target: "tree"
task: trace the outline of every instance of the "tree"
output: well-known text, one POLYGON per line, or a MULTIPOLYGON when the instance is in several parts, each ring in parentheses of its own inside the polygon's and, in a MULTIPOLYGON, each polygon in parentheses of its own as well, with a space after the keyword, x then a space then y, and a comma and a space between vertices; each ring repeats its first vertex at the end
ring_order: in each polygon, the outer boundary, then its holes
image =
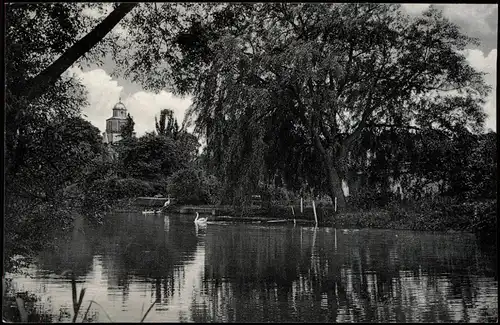
POLYGON ((200 169, 189 167, 176 172, 169 178, 168 185, 168 192, 175 197, 177 202, 185 204, 203 204, 216 203, 218 199, 217 186, 218 185, 217 181, 214 177, 208 176, 200 169))
POLYGON ((34 253, 53 239, 53 233, 70 226, 73 219, 74 210, 78 210, 81 203, 80 198, 74 196, 67 190, 71 187, 80 188, 89 174, 92 174, 94 164, 98 161, 104 150, 98 129, 79 117, 59 117, 43 125, 40 123, 26 135, 30 140, 27 145, 23 163, 19 168, 17 176, 6 178, 5 207, 5 230, 7 263, 9 258, 17 254, 27 257, 34 253))
POLYGON ((126 124, 122 126, 121 133, 121 135, 123 139, 128 138, 132 138, 130 137, 134 136, 134 129, 135 123, 129 113, 127 115, 127 119, 126 124))
POLYGON ((155 120, 156 132, 160 135, 169 136, 173 138, 173 139, 177 139, 177 136, 179 132, 179 128, 178 124, 177 119, 173 117, 173 111, 168 109, 163 109, 160 113, 160 118, 159 122, 155 116, 155 120))
POLYGON ((79 117, 62 117, 50 122, 43 126, 39 125, 30 136, 31 140, 28 145, 24 163, 20 168, 18 178, 10 179, 8 184, 11 191, 9 194, 17 194, 31 198, 40 198, 47 201, 55 200, 60 193, 68 186, 75 183, 81 182, 86 175, 86 171, 93 160, 101 156, 104 150, 99 130, 89 122, 79 117))
POLYGON ((490 132, 486 134, 477 135, 464 130, 460 136, 452 139, 452 154, 450 158, 443 166, 447 167, 447 181, 449 188, 446 194, 456 196, 462 200, 479 199, 496 199, 497 170, 496 132, 490 132))
POLYGON ((180 156, 185 164, 189 164, 194 162, 198 157, 198 152, 200 145, 198 139, 195 135, 184 130, 178 132, 177 138, 175 141, 180 156))
POLYGON ((178 150, 173 140, 163 136, 158 136, 151 133, 148 133, 143 136, 123 144, 120 142, 118 147, 119 153, 119 158, 124 168, 123 172, 128 176, 151 180, 170 176, 175 171, 179 169, 183 163, 182 157, 178 154, 178 150))
POLYGON ((391 192, 390 187, 399 182, 406 198, 417 198, 425 194, 425 186, 435 183, 441 183, 448 178, 444 168, 444 162, 449 158, 447 150, 451 141, 446 134, 433 130, 421 130, 397 128, 367 128, 362 133, 355 146, 356 150, 351 151, 348 163, 350 197, 355 201, 369 208, 371 203, 365 196, 371 197, 384 206, 396 193, 391 192))
POLYGON ((438 191, 431 194, 469 200, 493 198, 496 194, 495 186, 496 174, 496 158, 494 141, 495 133, 481 134, 475 134, 464 128, 453 134, 448 134, 432 130, 421 131, 417 130, 390 129, 375 133, 370 129, 365 130, 358 144, 358 151, 355 156, 357 159, 350 162, 350 171, 354 174, 361 172, 361 186, 376 192, 377 186, 380 192, 389 189, 389 178, 400 182, 406 195, 415 198, 419 198, 426 194, 425 187, 431 184, 438 185, 438 191))
POLYGON ((19 165, 23 160, 23 154, 28 140, 25 135, 26 124, 28 120, 40 118, 47 114, 57 114, 57 110, 63 110, 65 106, 51 105, 47 103, 55 97, 59 100, 66 100, 60 95, 66 93, 70 87, 81 87, 75 80, 63 75, 64 71, 83 56, 92 57, 91 49, 106 36, 113 27, 133 8, 136 4, 121 4, 103 21, 96 26, 84 37, 77 41, 80 34, 95 21, 82 15, 82 9, 99 7, 95 4, 83 4, 79 5, 58 3, 56 4, 7 4, 6 9, 6 119, 7 174, 16 173, 19 165), (40 112, 35 109, 41 105, 49 107, 49 111, 40 112), (58 59, 52 62, 59 55, 58 59))
MULTIPOLYGON (((416 128, 452 132, 463 125, 479 131, 485 116, 481 106, 490 88, 484 83, 483 76, 468 64, 462 50, 474 40, 464 35, 433 6, 419 17, 411 18, 401 12, 398 5, 387 4, 230 4, 218 6, 206 5, 204 12, 190 15, 187 26, 178 26, 168 33, 152 24, 153 31, 138 31, 133 36, 140 44, 148 34, 157 36, 158 49, 175 44, 182 54, 180 59, 155 52, 134 53, 134 65, 128 72, 148 87, 159 89, 169 84, 179 93, 193 93, 194 99, 189 118, 196 122, 197 132, 207 137, 208 147, 215 153, 225 147, 222 168, 234 191, 243 191, 240 185, 246 183, 255 188, 264 168, 263 157, 269 144, 263 141, 266 131, 277 126, 274 122, 285 122, 290 115, 296 129, 302 132, 303 142, 313 147, 321 159, 331 197, 336 197, 342 209, 346 204, 340 181, 347 178, 348 158, 364 130, 381 128, 400 129, 416 128), (146 71, 158 67, 165 74, 151 78, 146 71)), ((142 18, 147 17, 158 23, 172 15, 175 10, 170 8, 162 12, 152 7, 149 11, 140 13, 142 18)), ((280 134, 285 140, 289 134, 280 134)), ((321 186, 310 184, 319 190, 321 186)))

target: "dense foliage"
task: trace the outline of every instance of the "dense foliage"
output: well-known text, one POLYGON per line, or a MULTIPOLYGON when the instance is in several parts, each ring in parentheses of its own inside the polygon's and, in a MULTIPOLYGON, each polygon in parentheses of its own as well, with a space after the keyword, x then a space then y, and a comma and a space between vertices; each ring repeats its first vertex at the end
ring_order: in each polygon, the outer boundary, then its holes
POLYGON ((462 50, 477 41, 466 36, 439 11, 432 6, 419 17, 407 17, 395 4, 204 4, 194 5, 190 14, 183 14, 178 5, 146 5, 127 22, 132 31, 131 40, 141 45, 153 38, 158 46, 140 52, 137 48, 124 52, 128 59, 118 59, 119 63, 128 63, 127 73, 148 88, 159 90, 168 86, 180 93, 190 93, 195 97, 186 120, 195 122, 197 132, 207 138, 207 150, 213 172, 223 181, 226 196, 244 200, 244 193, 255 191, 261 185, 279 176, 290 190, 300 188, 306 184, 318 193, 326 192, 337 198, 340 206, 345 207, 341 181, 348 179, 349 157, 356 155, 361 134, 366 130, 379 129, 438 131, 451 135, 466 127, 479 132, 485 116, 481 106, 489 90, 480 73, 468 64, 462 50), (141 30, 139 24, 146 20, 153 22, 141 30), (162 72, 153 77, 148 72, 151 68, 162 72), (165 54, 165 48, 171 48, 173 53, 165 54), (308 163, 312 168, 301 168, 308 163), (176 22, 171 17, 180 17, 176 22))
POLYGON ((173 116, 173 111, 168 109, 163 109, 160 113, 160 120, 158 121, 155 116, 155 122, 156 132, 160 135, 169 136, 173 138, 173 139, 177 139, 177 136, 179 132, 179 128, 177 120, 173 116))
POLYGON ((413 199, 430 198, 438 195, 457 198, 463 200, 496 199, 496 133, 492 132, 485 134, 475 134, 463 129, 458 133, 451 136, 435 131, 425 132, 396 132, 389 130, 376 135, 372 133, 366 133, 360 141, 358 158, 350 162, 350 202, 356 207, 362 207, 368 209, 375 205, 385 204, 392 199, 413 199), (390 191, 396 184, 400 184, 401 190, 394 193, 390 191))
POLYGON ((176 198, 176 202, 180 204, 215 204, 219 203, 219 184, 217 180, 214 176, 207 175, 202 169, 193 167, 182 169, 176 172, 169 178, 168 184, 168 192, 176 198))
POLYGON ((135 123, 129 113, 127 115, 126 124, 122 126, 121 133, 122 140, 123 139, 130 138, 134 136, 134 129, 135 123))

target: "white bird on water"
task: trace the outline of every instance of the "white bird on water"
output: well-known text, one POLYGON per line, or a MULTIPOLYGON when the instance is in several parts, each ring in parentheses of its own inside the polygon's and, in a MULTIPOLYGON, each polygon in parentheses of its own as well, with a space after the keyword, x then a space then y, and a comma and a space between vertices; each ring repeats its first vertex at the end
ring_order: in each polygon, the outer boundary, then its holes
POLYGON ((163 206, 165 208, 169 206, 171 204, 170 199, 169 197, 165 202, 163 206))
POLYGON ((195 223, 199 225, 202 224, 206 224, 207 222, 208 217, 205 217, 199 218, 199 214, 200 213, 196 212, 196 217, 194 221, 195 223))

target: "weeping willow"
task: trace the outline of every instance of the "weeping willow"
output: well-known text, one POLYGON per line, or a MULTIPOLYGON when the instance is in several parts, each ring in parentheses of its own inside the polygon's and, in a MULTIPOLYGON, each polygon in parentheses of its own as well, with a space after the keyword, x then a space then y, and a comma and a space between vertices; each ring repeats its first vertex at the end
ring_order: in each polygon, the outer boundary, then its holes
POLYGON ((209 157, 208 162, 208 169, 222 181, 222 195, 225 203, 245 206, 250 200, 252 194, 258 190, 264 180, 265 161, 263 153, 267 150, 267 145, 264 141, 265 129, 260 121, 256 119, 260 112, 269 108, 269 92, 264 89, 254 87, 243 78, 247 73, 246 69, 251 69, 250 64, 237 54, 238 44, 234 38, 228 37, 222 39, 216 55, 225 60, 215 60, 214 64, 201 76, 193 97, 195 98, 187 113, 188 124, 194 122, 196 133, 206 140, 205 154, 209 157), (225 62, 220 65, 216 62, 225 62))

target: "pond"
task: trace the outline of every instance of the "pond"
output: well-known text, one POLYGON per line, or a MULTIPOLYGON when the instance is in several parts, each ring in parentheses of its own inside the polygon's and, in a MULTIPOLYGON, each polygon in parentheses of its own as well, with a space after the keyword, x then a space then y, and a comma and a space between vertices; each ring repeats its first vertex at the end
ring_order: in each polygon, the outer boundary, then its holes
POLYGON ((34 294, 37 298, 36 306, 39 312, 53 315, 53 322, 70 322, 73 315, 71 281, 62 271, 72 269, 76 273, 78 290, 86 288, 83 305, 76 322, 81 322, 90 301, 94 301, 85 320, 91 322, 139 322, 150 306, 154 303, 144 322, 450 322, 495 322, 498 317, 498 286, 496 262, 496 248, 482 248, 474 235, 459 233, 452 234, 368 229, 350 230, 283 225, 214 223, 198 228, 193 222, 194 216, 168 215, 143 215, 139 213, 115 213, 107 216, 105 224, 94 229, 86 225, 66 238, 56 238, 56 248, 42 252, 26 271, 30 277, 10 274, 15 290, 34 294))

